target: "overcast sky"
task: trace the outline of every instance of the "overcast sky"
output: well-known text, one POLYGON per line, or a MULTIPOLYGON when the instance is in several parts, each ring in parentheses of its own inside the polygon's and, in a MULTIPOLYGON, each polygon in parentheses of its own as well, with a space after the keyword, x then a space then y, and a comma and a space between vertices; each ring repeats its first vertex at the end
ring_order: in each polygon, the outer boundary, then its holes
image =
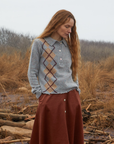
POLYGON ((77 22, 77 31, 80 39, 90 40, 97 41, 101 41, 114 42, 114 0, 0 0, 0 28, 3 27, 18 33, 27 34, 31 35, 32 36, 36 36, 40 35, 50 20, 51 18, 55 13, 56 12, 61 9, 65 9, 71 11, 75 17, 77 22))

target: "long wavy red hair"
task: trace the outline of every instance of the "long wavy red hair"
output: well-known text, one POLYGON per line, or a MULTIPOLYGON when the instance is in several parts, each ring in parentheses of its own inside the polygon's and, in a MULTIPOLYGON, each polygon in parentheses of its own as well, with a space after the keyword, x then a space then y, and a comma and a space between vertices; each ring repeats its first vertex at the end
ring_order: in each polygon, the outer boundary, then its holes
POLYGON ((47 37, 49 36, 54 32, 63 24, 71 18, 74 20, 74 27, 73 25, 72 30, 70 34, 66 40, 70 50, 72 58, 72 66, 71 64, 72 74, 73 80, 76 81, 76 75, 77 75, 80 62, 80 57, 81 59, 80 52, 80 45, 78 35, 76 29, 76 21, 72 13, 66 10, 60 10, 56 12, 53 16, 48 24, 41 35, 35 38, 35 39, 47 37))

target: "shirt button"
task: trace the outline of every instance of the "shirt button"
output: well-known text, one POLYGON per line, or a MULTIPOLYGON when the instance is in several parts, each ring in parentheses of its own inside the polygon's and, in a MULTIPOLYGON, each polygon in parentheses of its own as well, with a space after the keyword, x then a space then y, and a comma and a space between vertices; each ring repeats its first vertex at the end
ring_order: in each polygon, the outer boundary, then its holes
POLYGON ((59 59, 62 60, 62 58, 59 59))
POLYGON ((65 112, 66 114, 66 109, 65 112))
POLYGON ((66 101, 66 99, 63 100, 66 101))
POLYGON ((60 52, 62 51, 60 50, 59 50, 60 52))
POLYGON ((62 42, 59 43, 62 44, 62 42))

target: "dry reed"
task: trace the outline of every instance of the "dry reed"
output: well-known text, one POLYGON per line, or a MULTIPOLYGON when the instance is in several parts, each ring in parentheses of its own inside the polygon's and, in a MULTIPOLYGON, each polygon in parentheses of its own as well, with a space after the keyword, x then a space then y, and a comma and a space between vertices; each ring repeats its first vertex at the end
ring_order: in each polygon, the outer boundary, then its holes
MULTIPOLYGON (((102 60, 97 63, 92 62, 88 61, 89 62, 82 62, 82 64, 79 71, 79 82, 81 91, 81 95, 80 96, 82 102, 84 99, 95 98, 101 98, 101 100, 104 99, 103 95, 98 94, 98 92, 111 92, 111 90, 113 94, 114 82, 114 56, 111 56, 104 61, 104 60, 102 60)), ((6 92, 17 93, 25 94, 24 93, 28 94, 28 96, 32 95, 31 93, 31 89, 30 85, 28 81, 27 74, 28 67, 30 55, 30 51, 29 48, 26 52, 24 57, 22 57, 20 52, 16 52, 11 55, 5 54, 4 53, 1 57, 0 55, 0 84, 1 82, 0 88, 0 92, 4 93, 3 89, 4 88, 6 92), (25 88, 25 90, 19 89, 20 87, 23 88, 21 87, 25 88), (1 87, 2 84, 3 88, 1 87)), ((112 103, 111 105, 110 98, 109 101, 105 101, 105 105, 110 105, 106 108, 109 110, 109 109, 113 109, 114 111, 114 107, 112 103)), ((104 103, 103 102, 96 108, 100 109, 101 106, 103 108, 104 103)), ((25 96, 25 103, 28 102, 30 102, 27 96, 25 96)), ((109 95, 106 96, 111 98, 113 97, 110 93, 110 97, 109 95)), ((32 98, 35 99, 35 96, 32 98)))

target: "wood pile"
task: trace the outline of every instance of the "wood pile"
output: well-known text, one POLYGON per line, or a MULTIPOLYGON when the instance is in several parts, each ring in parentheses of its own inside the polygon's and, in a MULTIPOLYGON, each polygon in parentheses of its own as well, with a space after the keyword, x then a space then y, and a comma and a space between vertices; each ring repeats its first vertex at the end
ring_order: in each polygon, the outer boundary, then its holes
MULTIPOLYGON (((0 144, 21 142, 21 143, 25 142, 29 143, 31 135, 35 117, 36 111, 32 110, 34 109, 37 110, 38 103, 33 105, 29 105, 22 108, 16 105, 13 105, 11 110, 9 109, 0 109, 0 144), (16 113, 15 111, 16 109, 16 113)), ((89 104, 85 106, 82 105, 82 113, 84 129, 84 143, 87 144, 99 143, 99 142, 103 144, 109 144, 114 143, 114 135, 110 134, 110 132, 108 132, 103 128, 109 126, 109 122, 112 128, 114 128, 114 115, 109 113, 108 112, 104 114, 102 110, 91 111, 89 110, 93 104, 89 102, 95 101, 95 99, 87 99, 89 100, 85 100, 90 103, 89 104)))
POLYGON ((37 109, 38 104, 33 105, 27 106, 23 108, 16 113, 12 113, 9 109, 0 109, 0 144, 6 144, 18 142, 27 142, 29 143, 31 135, 34 122, 35 114, 34 115, 24 114, 23 114, 26 110, 31 108, 31 110, 34 106, 37 109))
MULTIPOLYGON (((104 114, 102 110, 102 109, 91 112, 87 109, 89 109, 91 105, 91 102, 87 107, 86 109, 82 109, 83 123, 84 121, 83 127, 84 125, 84 144, 93 144, 97 143, 108 144, 114 144, 114 115, 109 113, 108 112, 104 114), (113 134, 111 133, 110 135, 111 130, 108 131, 110 132, 106 132, 111 126, 113 129, 113 134), (106 127, 108 128, 104 130, 104 128, 106 127), (101 130, 102 128, 103 130, 101 130)), ((90 101, 95 99, 89 99, 91 100, 87 100, 90 101)))

